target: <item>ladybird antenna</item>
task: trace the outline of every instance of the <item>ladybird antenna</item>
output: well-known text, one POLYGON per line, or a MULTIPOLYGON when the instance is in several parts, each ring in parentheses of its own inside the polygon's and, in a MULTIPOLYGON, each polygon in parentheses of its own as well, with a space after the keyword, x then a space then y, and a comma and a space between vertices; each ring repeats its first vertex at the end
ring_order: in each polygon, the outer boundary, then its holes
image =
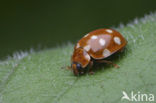
POLYGON ((60 68, 63 69, 71 70, 73 69, 69 66, 64 66, 60 68))

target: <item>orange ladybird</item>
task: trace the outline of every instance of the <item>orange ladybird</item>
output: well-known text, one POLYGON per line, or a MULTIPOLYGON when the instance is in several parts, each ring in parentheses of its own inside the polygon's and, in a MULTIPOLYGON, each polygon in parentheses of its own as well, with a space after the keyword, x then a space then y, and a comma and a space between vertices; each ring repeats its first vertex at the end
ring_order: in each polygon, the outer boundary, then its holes
POLYGON ((110 29, 98 29, 91 32, 86 35, 81 39, 80 39, 76 45, 75 45, 73 54, 71 60, 72 62, 71 67, 75 75, 83 74, 87 69, 85 68, 89 67, 90 73, 92 73, 94 72, 91 72, 91 68, 94 62, 105 63, 115 65, 113 66, 117 67, 119 66, 115 64, 110 61, 105 60, 105 58, 106 58, 119 51, 120 51, 126 46, 127 42, 123 36, 118 32, 114 30, 110 29))

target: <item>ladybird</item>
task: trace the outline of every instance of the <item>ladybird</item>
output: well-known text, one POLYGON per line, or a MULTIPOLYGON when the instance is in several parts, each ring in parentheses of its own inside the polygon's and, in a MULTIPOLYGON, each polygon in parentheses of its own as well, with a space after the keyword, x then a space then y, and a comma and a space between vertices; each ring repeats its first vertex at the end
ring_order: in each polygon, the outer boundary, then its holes
POLYGON ((89 67, 89 69, 90 73, 94 73, 91 71, 92 65, 93 67, 94 62, 105 63, 114 65, 117 69, 119 67, 118 65, 113 63, 113 62, 105 60, 105 58, 106 58, 117 52, 122 51, 125 46, 126 46, 127 42, 125 38, 118 32, 116 30, 110 29, 98 29, 91 32, 90 32, 78 41, 79 42, 75 45, 73 54, 71 58, 71 66, 70 68, 74 71, 72 72, 76 75, 84 74, 84 73, 87 69, 85 68, 89 67))

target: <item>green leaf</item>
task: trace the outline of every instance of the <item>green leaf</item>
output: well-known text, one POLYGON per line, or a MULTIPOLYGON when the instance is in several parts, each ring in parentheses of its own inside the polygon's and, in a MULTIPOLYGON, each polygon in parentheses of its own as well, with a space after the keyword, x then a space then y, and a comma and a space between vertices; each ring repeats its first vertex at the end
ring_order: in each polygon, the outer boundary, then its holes
POLYGON ((151 14, 139 20, 135 20, 135 22, 127 25, 128 26, 118 28, 119 32, 121 32, 128 41, 128 45, 123 53, 117 54, 110 58, 113 62, 120 66, 119 70, 113 67, 105 64, 99 66, 97 65, 93 67, 96 68, 94 75, 86 75, 78 77, 74 76, 72 72, 65 69, 61 69, 62 67, 70 65, 70 59, 73 49, 73 44, 69 44, 65 46, 42 51, 29 54, 24 57, 23 55, 18 55, 19 58, 9 60, 0 62, 0 103, 85 103, 126 103, 130 101, 126 100, 121 101, 122 93, 124 91, 130 96, 131 91, 134 91, 135 93, 152 94, 156 96, 156 14, 151 14))

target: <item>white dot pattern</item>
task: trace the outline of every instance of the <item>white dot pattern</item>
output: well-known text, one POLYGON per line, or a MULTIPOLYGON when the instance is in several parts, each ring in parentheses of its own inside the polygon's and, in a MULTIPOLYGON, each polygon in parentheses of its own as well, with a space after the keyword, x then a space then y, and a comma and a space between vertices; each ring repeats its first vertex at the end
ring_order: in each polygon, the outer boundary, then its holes
POLYGON ((79 42, 76 47, 77 48, 81 47, 80 46, 79 42))
POLYGON ((89 61, 90 60, 90 56, 87 54, 86 53, 85 58, 89 61))
POLYGON ((87 51, 91 50, 90 49, 90 45, 88 45, 83 48, 87 51))
POLYGON ((105 30, 109 33, 113 33, 113 31, 109 29, 105 30))
POLYGON ((121 44, 121 41, 119 37, 114 37, 114 42, 119 45, 121 44))
POLYGON ((111 52, 107 49, 106 48, 103 52, 103 56, 106 57, 110 56, 111 54, 111 52))
POLYGON ((95 36, 92 36, 91 39, 97 39, 99 37, 95 36))
POLYGON ((105 45, 105 40, 101 38, 99 41, 100 45, 103 46, 105 45))

